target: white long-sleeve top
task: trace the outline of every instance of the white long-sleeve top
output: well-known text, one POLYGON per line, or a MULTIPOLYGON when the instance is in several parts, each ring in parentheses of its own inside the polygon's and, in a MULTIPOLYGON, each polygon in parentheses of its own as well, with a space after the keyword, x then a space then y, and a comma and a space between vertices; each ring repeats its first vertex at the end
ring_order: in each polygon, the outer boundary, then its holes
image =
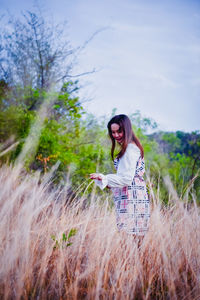
POLYGON ((107 185, 111 188, 120 187, 131 185, 132 182, 135 175, 136 168, 136 164, 140 156, 140 150, 135 144, 131 143, 129 143, 126 150, 124 154, 119 160, 118 166, 116 174, 109 174, 105 175, 100 173, 99 175, 101 176, 102 180, 95 180, 96 185, 100 187, 103 190, 107 185))

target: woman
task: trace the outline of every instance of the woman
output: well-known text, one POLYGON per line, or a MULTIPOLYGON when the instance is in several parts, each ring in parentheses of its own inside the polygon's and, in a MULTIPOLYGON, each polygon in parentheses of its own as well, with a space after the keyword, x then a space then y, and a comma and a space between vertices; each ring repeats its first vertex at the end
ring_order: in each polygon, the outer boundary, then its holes
POLYGON ((113 174, 104 175, 100 173, 96 173, 90 174, 90 178, 95 180, 95 182, 102 190, 106 187, 111 188, 113 192, 117 221, 117 226, 119 230, 123 230, 129 233, 137 235, 143 235, 147 232, 150 215, 150 209, 148 196, 145 182, 143 176, 145 171, 144 156, 143 148, 133 131, 130 119, 125 114, 121 114, 113 117, 109 122, 107 126, 112 143, 111 154, 117 173, 113 174), (114 153, 116 142, 119 144, 121 149, 115 160, 114 158, 114 153))

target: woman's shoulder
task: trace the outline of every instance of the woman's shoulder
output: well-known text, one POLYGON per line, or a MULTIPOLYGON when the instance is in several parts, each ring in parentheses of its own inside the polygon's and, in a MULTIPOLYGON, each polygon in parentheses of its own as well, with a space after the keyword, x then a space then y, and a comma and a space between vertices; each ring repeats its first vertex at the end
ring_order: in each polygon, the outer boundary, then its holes
POLYGON ((133 152, 140 153, 140 149, 138 147, 135 143, 129 143, 126 149, 126 152, 133 152))
POLYGON ((134 159, 136 159, 140 157, 140 150, 135 144, 131 143, 129 143, 124 154, 120 159, 121 160, 129 160, 127 161, 134 159))

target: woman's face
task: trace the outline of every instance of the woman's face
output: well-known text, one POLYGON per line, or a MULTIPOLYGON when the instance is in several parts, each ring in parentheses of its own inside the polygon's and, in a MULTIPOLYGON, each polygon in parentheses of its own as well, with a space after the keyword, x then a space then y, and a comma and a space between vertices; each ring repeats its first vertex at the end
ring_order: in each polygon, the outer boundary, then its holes
POLYGON ((120 126, 118 124, 114 123, 112 124, 111 125, 111 130, 113 138, 120 144, 123 142, 124 138, 124 133, 122 129, 120 129, 120 126))

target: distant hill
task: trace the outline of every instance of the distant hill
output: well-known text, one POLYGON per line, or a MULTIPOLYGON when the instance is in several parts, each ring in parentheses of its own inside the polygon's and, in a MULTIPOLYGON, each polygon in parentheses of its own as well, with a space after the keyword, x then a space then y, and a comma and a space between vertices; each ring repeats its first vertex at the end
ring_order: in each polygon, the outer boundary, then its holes
POLYGON ((181 131, 171 132, 165 132, 161 131, 148 135, 151 141, 152 140, 153 140, 157 142, 159 146, 159 148, 162 152, 170 155, 171 154, 178 154, 176 153, 185 154, 186 156, 190 156, 199 157, 200 159, 200 132, 196 131, 191 133, 186 133, 181 131))

